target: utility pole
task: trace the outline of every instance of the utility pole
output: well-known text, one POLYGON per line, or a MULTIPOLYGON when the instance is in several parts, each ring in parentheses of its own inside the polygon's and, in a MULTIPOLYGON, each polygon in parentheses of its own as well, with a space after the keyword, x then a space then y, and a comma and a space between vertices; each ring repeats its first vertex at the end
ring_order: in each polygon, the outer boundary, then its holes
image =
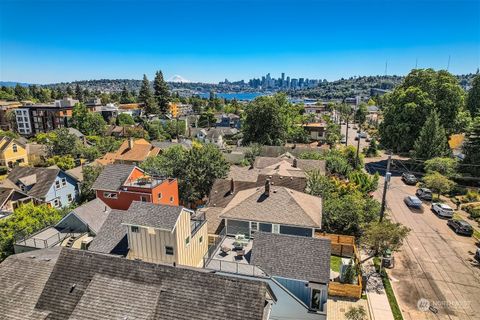
POLYGON ((358 130, 357 132, 357 136, 358 138, 356 154, 355 167, 358 168, 359 162, 359 152, 361 136, 360 133, 362 131, 358 130))
POLYGON ((345 146, 348 146, 348 133, 349 125, 348 121, 349 117, 347 115, 346 120, 346 131, 345 142, 345 146))
POLYGON ((380 213, 380 217, 379 221, 382 222, 384 215, 386 204, 386 195, 391 175, 390 171, 391 155, 392 154, 389 154, 387 163, 387 167, 385 176, 384 187, 382 198, 381 209, 380 213))

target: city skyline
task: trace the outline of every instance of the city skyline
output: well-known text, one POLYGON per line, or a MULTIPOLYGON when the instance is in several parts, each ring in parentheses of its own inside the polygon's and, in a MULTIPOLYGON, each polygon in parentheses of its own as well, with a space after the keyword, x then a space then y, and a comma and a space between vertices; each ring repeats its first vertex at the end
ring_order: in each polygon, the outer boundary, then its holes
POLYGON ((217 83, 227 78, 233 81, 250 79, 262 74, 288 74, 293 78, 323 79, 332 80, 354 76, 383 75, 388 62, 387 75, 405 75, 416 65, 420 68, 448 69, 455 74, 474 73, 480 64, 479 1, 463 0, 382 2, 303 0, 295 2, 269 0, 257 2, 246 0, 233 3, 222 0, 212 0, 197 2, 189 0, 173 1, 139 1, 134 3, 118 0, 93 1, 89 0, 68 1, 2 1, 0 9, 0 80, 43 84, 79 80, 102 79, 141 79, 144 72, 152 80, 155 70, 163 70, 167 80, 177 74, 193 82, 217 83))

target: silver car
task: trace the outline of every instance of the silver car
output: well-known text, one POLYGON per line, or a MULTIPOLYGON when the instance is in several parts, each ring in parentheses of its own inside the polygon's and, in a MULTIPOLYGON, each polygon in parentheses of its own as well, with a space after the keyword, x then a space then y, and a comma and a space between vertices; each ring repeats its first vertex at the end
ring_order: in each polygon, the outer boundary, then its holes
POLYGON ((452 218, 454 213, 454 211, 451 207, 446 204, 440 203, 434 202, 436 203, 432 203, 432 211, 435 213, 440 217, 445 218, 452 218))

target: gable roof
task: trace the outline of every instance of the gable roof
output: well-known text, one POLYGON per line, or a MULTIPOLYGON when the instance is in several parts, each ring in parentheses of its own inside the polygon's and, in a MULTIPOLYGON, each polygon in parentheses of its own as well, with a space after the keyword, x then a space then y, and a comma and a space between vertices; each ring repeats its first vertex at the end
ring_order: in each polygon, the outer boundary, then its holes
POLYGON ((260 268, 269 274, 274 276, 327 284, 330 278, 330 266, 331 244, 329 239, 278 234, 263 232, 256 232, 253 244, 252 253, 250 263, 260 268))
POLYGON ((127 164, 109 164, 103 169, 92 186, 92 189, 97 190, 108 190, 115 191, 119 189, 123 185, 130 175, 136 166, 127 164))
POLYGON ((261 188, 252 188, 238 192, 222 212, 221 217, 226 219, 243 220, 272 223, 313 228, 321 228, 322 212, 322 202, 321 198, 310 195, 283 187, 274 186, 270 186, 270 196, 264 196, 265 187, 261 188))
POLYGON ((57 168, 49 168, 27 167, 22 167, 16 166, 10 173, 7 178, 10 181, 15 184, 23 180, 27 183, 31 183, 34 175, 36 181, 35 181, 32 188, 26 193, 30 196, 41 199, 45 197, 61 170, 57 168))
MULTIPOLYGON (((281 164, 283 162, 289 163, 293 166, 294 160, 293 155, 292 157, 282 156, 277 157, 256 157, 254 164, 254 167, 260 169, 264 169, 268 167, 272 167, 272 166, 281 164)), ((306 171, 315 170, 320 170, 321 173, 325 174, 326 170, 326 163, 324 160, 320 160, 300 159, 296 158, 297 168, 306 171)))
POLYGON ((72 211, 76 216, 80 218, 83 222, 87 224, 90 229, 96 234, 101 228, 103 224, 107 218, 111 210, 109 206, 105 204, 102 200, 96 198, 76 208, 72 211))
POLYGON ((171 231, 173 230, 180 215, 183 210, 183 207, 150 203, 150 202, 133 201, 128 210, 129 214, 124 217, 123 224, 133 225, 156 228, 171 231))
POLYGON ((26 148, 26 146, 23 140, 18 139, 14 139, 10 137, 6 136, 2 136, 0 140, 0 152, 3 152, 10 144, 15 143, 23 148, 26 148))
POLYGON ((12 256, 0 265, 0 277, 6 285, 0 287, 0 310, 8 319, 21 320, 33 319, 66 320, 93 319, 103 320, 112 319, 162 320, 171 319, 220 320, 226 319, 237 320, 262 320, 269 287, 265 282, 231 277, 210 273, 200 269, 192 269, 149 263, 81 250, 62 248, 54 248, 58 255, 48 261, 41 259, 46 249, 12 256))
POLYGON ((128 218, 129 212, 125 210, 120 210, 112 209, 109 213, 107 217, 89 246, 87 250, 103 253, 109 253, 121 255, 125 255, 128 253, 127 232, 127 227, 121 224, 128 218))

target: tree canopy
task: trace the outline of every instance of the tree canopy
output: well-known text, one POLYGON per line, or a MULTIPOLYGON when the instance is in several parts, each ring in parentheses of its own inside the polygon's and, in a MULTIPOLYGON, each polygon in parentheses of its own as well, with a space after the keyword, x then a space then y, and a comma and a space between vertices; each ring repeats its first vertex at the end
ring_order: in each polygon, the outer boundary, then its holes
POLYGON ((468 93, 466 105, 472 117, 480 116, 480 75, 476 75, 472 83, 472 88, 470 89, 468 93))
POLYGON ((170 99, 170 94, 168 84, 165 82, 162 71, 157 71, 155 75, 155 78, 153 83, 154 91, 154 95, 159 111, 159 112, 164 113, 163 114, 167 112, 170 99))
POLYGON ((445 156, 449 154, 449 149, 448 145, 447 136, 444 127, 441 125, 439 116, 435 110, 433 110, 430 116, 426 120, 414 145, 414 157, 421 159, 430 159, 436 157, 441 157, 445 156))
POLYGON ((77 129, 81 132, 86 135, 103 135, 105 129, 106 123, 101 114, 94 112, 90 112, 87 108, 83 103, 79 103, 74 106, 72 114, 72 126, 77 129))
POLYGON ((140 102, 144 104, 144 107, 145 113, 150 114, 158 114, 158 106, 153 95, 150 85, 150 83, 146 75, 144 74, 141 87, 139 91, 138 100, 140 102))
POLYGON ((462 170, 476 177, 480 177, 480 115, 474 119, 472 126, 467 133, 465 139, 463 146, 463 152, 465 156, 464 160, 462 162, 463 165, 462 170))

